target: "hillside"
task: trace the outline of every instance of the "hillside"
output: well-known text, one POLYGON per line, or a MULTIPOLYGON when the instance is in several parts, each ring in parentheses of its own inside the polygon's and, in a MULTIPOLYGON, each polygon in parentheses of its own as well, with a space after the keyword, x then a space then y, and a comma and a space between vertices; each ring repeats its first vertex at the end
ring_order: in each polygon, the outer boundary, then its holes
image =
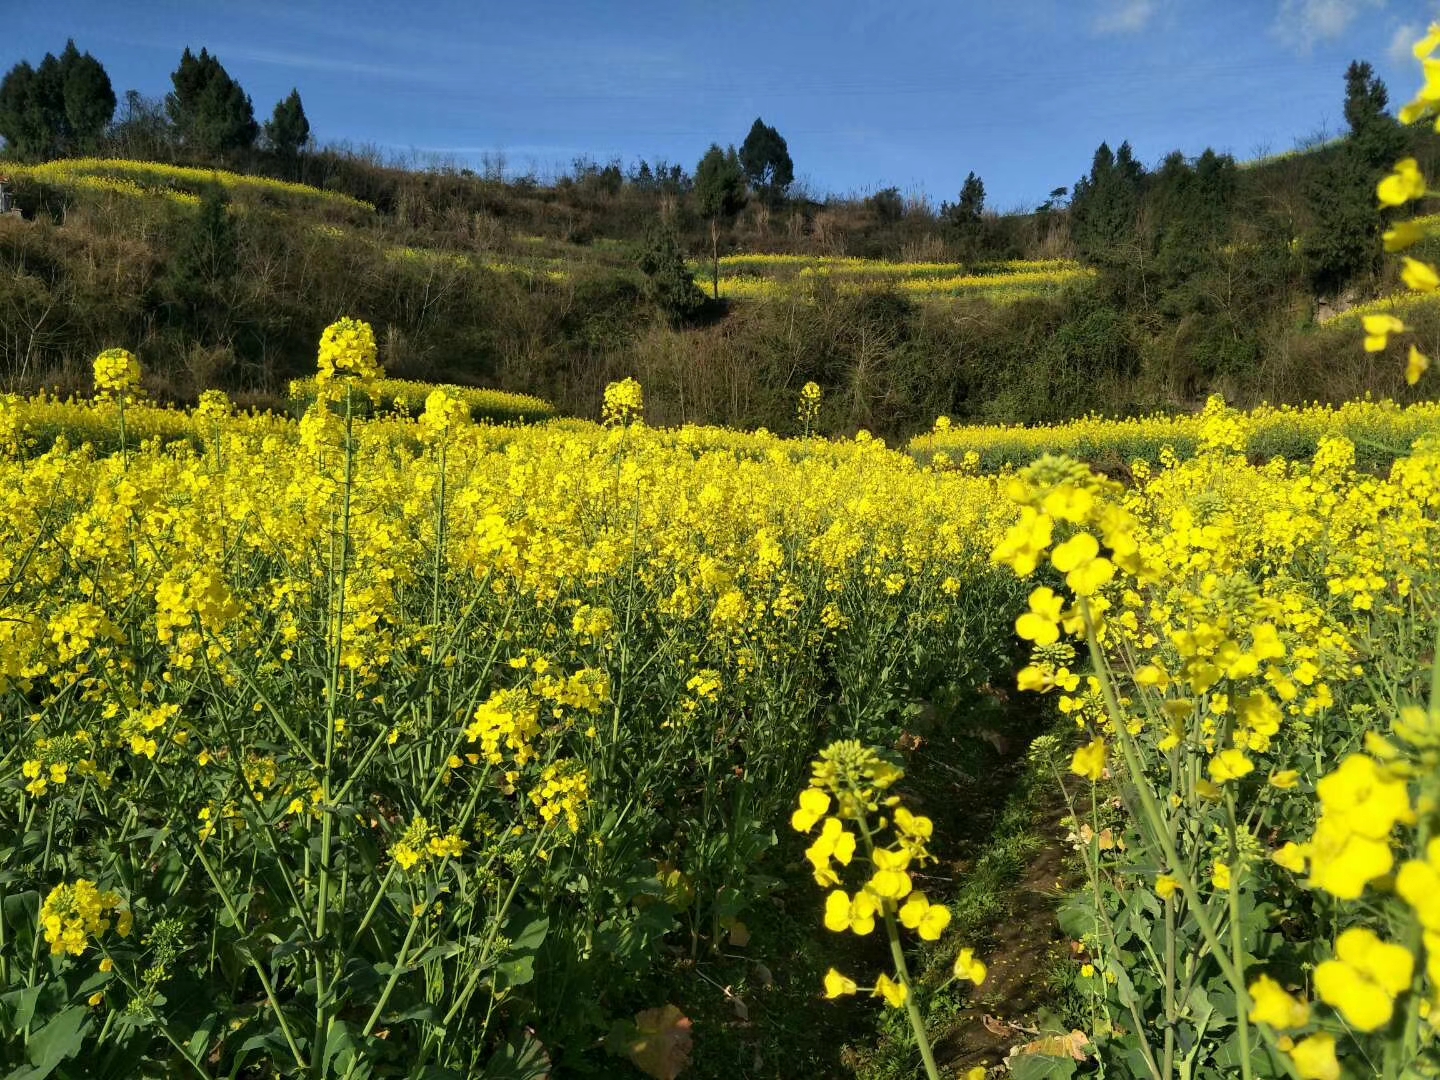
MULTIPOLYGON (((550 186, 449 172, 410 172, 327 151, 304 158, 291 181, 199 168, 82 158, 7 167, 23 215, 0 219, 0 372, 9 387, 82 387, 89 358, 117 343, 141 352, 155 397, 183 402, 216 385, 258 403, 278 404, 289 379, 307 370, 318 330, 341 313, 359 314, 377 326, 388 369, 399 377, 497 388, 542 396, 567 413, 591 415, 605 383, 632 374, 647 387, 653 419, 790 430, 796 390, 812 379, 826 392, 820 429, 909 436, 941 414, 994 422, 1057 421, 1076 414, 1191 410, 1216 390, 1237 404, 1346 400, 1368 391, 1410 400, 1399 373, 1359 353, 1356 302, 1378 311, 1394 286, 1374 257, 1327 287, 1325 199, 1345 141, 1241 167, 1212 155, 1188 162, 1175 156, 1149 171, 1104 148, 1068 203, 1021 215, 981 214, 964 223, 886 191, 863 199, 751 201, 724 229, 718 290, 708 256, 709 229, 685 183, 656 183, 593 166, 550 186), (677 319, 639 266, 659 229, 670 230, 708 302, 677 319), (224 192, 207 211, 201 196, 212 185, 224 192)), ((1428 305, 1407 301, 1422 344, 1440 331, 1428 305)), ((1438 157, 1432 137, 1412 145, 1427 167, 1438 157)), ((1380 215, 1358 228, 1371 241, 1380 215)))

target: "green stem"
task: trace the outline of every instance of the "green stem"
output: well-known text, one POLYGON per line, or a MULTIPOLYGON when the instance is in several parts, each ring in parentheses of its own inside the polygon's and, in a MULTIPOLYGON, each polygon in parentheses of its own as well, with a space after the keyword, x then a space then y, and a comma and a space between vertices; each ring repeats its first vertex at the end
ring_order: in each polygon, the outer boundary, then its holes
POLYGON ((891 952, 901 983, 906 988, 905 1007, 907 1016, 919 1050, 928 1080, 939 1080, 940 1076, 917 1001, 894 916, 887 910, 884 916, 891 952))
MULTIPOLYGON (((307 1068, 303 1056, 277 999, 273 983, 264 967, 259 962, 249 947, 245 946, 243 950, 250 964, 257 974, 272 1012, 275 1017, 299 1070, 303 1073, 307 1068)), ((201 846, 197 844, 196 853, 221 898, 233 925, 239 933, 242 926, 240 914, 218 874, 205 855, 201 846)))
POLYGON ((1127 726, 1127 719, 1120 707, 1103 653, 1099 646, 1087 600, 1081 597, 1079 601, 1086 628, 1086 636, 1093 668, 1101 686, 1106 708, 1114 723, 1117 738, 1135 787, 1146 823, 1160 845, 1170 868, 1192 908, 1199 929, 1228 982, 1236 989, 1248 1011, 1249 1003, 1241 976, 1230 960, 1190 873, 1180 857, 1160 809, 1145 779, 1143 765, 1127 726))
MULTIPOLYGON (((1233 788, 1227 786, 1225 790, 1226 798, 1230 869, 1228 895, 1232 964, 1238 972, 1244 973, 1243 930, 1240 917, 1239 888, 1240 869, 1233 788)), ((1236 1020, 1241 1058, 1241 1069, 1244 1080, 1251 1080, 1253 1075, 1248 1014, 1249 1005, 1247 992, 1243 982, 1235 982, 1234 987, 1237 1013, 1236 1020)))

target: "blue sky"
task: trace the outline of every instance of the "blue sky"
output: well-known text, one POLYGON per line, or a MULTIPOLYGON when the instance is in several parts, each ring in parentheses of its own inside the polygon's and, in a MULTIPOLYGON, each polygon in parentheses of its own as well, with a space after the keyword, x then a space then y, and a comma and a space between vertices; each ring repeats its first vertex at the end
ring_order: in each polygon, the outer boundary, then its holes
POLYGON ((262 119, 292 87, 299 87, 317 139, 376 145, 388 154, 437 155, 465 165, 502 152, 511 171, 550 174, 577 156, 670 159, 692 167, 711 141, 740 142, 758 113, 787 137, 798 175, 813 192, 863 192, 891 185, 938 200, 954 198, 969 169, 983 176, 992 207, 1032 206, 1085 171, 1098 142, 1129 139, 1146 163, 1178 148, 1193 155, 1209 145, 1244 158, 1289 149, 1299 137, 1342 126, 1343 68, 1352 57, 1370 59, 1390 86, 1392 102, 1408 100, 1420 77, 1405 48, 1440 11, 1435 0, 924 0, 789 2, 667 0, 660 2, 441 0, 317 2, 273 0, 5 0, 0 68, 62 48, 67 35, 104 62, 117 89, 161 96, 183 47, 208 46, 247 88, 262 119))

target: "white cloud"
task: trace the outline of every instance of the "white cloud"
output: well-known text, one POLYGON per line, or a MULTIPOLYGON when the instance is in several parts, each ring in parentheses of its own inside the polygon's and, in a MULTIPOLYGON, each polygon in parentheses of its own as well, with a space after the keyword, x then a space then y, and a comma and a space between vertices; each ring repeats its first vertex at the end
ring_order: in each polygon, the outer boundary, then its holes
POLYGON ((1284 41, 1303 50, 1307 50, 1320 42, 1339 39, 1365 10, 1382 8, 1386 0, 1283 0, 1274 27, 1275 34, 1284 41))
POLYGON ((1397 66, 1407 66, 1413 63, 1412 46, 1425 34, 1425 27, 1417 23, 1407 23, 1397 27, 1388 50, 1389 57, 1397 66))
POLYGON ((1096 16, 1093 23, 1094 32, 1101 34, 1134 34, 1145 28, 1153 17, 1157 9, 1156 0, 1102 0, 1102 9, 1096 16))

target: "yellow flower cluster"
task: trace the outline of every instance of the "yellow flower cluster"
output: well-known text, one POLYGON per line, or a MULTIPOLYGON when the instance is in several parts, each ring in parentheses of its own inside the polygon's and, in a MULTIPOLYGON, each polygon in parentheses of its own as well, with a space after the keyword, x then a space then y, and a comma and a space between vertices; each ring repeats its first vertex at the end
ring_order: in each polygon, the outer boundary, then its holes
POLYGON ((797 418, 804 431, 808 433, 813 427, 819 415, 822 396, 821 387, 811 380, 802 387, 797 405, 797 418))
MULTIPOLYGON (((1094 277, 1094 271, 1070 260, 1017 260, 968 266, 945 263, 909 263, 855 258, 772 254, 729 255, 721 259, 720 295, 730 299, 770 299, 809 295, 808 291, 820 284, 841 292, 856 293, 880 284, 891 284, 910 295, 923 299, 973 296, 997 303, 1007 303, 1082 283, 1094 277)), ((714 285, 710 264, 692 265, 698 283, 708 290, 714 285)))
POLYGON ((1370 455, 1374 464, 1387 464, 1423 435, 1440 430, 1440 404, 1424 401, 1403 407, 1388 401, 1359 400, 1339 405, 1263 406, 1244 412, 1229 409, 1218 396, 1210 399, 1202 413, 1177 416, 1159 414, 1137 418, 1115 419, 1093 416, 1055 425, 957 425, 949 422, 911 440, 909 450, 924 462, 944 452, 947 461, 970 454, 977 455, 977 466, 991 471, 1024 464, 1043 454, 1060 454, 1101 465, 1164 464, 1192 456, 1204 446, 1223 439, 1232 450, 1254 457, 1282 457, 1293 460, 1311 456, 1322 438, 1342 435, 1370 455))
POLYGON ((442 833, 423 817, 416 814, 400 838, 390 847, 390 853, 396 864, 406 873, 412 873, 424 869, 427 865, 463 855, 469 845, 454 833, 442 833))
POLYGON ((47 896, 41 908, 40 919, 45 938, 53 955, 81 956, 92 938, 98 939, 111 929, 112 921, 116 931, 122 938, 130 936, 134 917, 117 892, 99 890, 93 881, 81 878, 72 883, 63 883, 54 887, 47 896))
POLYGON ((316 382, 322 387, 338 376, 350 376, 363 383, 380 378, 382 373, 377 360, 377 348, 373 332, 368 323, 346 317, 339 320, 326 328, 321 337, 316 382))
MULTIPOLYGON (((1440 439, 1424 436, 1379 477, 1356 470, 1356 444, 1337 434, 1320 435, 1310 463, 1278 459, 1257 468, 1238 455, 1254 443, 1245 418, 1214 407, 1197 421, 1195 458, 1168 457, 1158 470, 1139 469, 1126 489, 1068 458, 1044 456, 1006 482, 1020 513, 991 556, 1021 577, 1040 577, 1014 630, 1032 645, 1031 663, 1018 675, 1021 690, 1058 691, 1060 708, 1085 732, 1070 771, 1096 783, 1113 770, 1146 796, 1130 804, 1144 823, 1137 836, 1158 894, 1216 948, 1216 929, 1267 877, 1267 839, 1276 844, 1269 861, 1295 876, 1277 879, 1282 896, 1311 887, 1349 905, 1393 889, 1391 927, 1411 921, 1412 936, 1386 941, 1377 927, 1349 926, 1316 971, 1314 992, 1356 1033, 1381 1033, 1402 1008, 1413 1016, 1405 1038, 1382 1053, 1405 1055, 1430 1038, 1415 995, 1440 1002, 1440 844, 1430 845, 1440 756, 1440 712, 1404 699, 1375 701, 1371 687, 1416 677, 1415 657, 1433 650, 1433 613, 1440 596, 1440 439), (1094 673, 1082 680, 1077 646, 1087 652, 1094 673), (1386 712, 1393 718, 1388 737, 1374 728, 1386 712)), ((1304 1077, 1338 1077, 1343 1031, 1269 975, 1244 980, 1245 950, 1217 947, 1238 1000, 1304 1077), (1314 1028, 1300 1041, 1277 1032, 1314 1028)), ((1097 883, 1106 870, 1093 846, 1088 857, 1097 883)))
MULTIPOLYGON (((1440 61, 1433 56, 1440 47, 1440 23, 1432 24, 1427 35, 1414 45, 1413 54, 1422 66, 1425 81, 1414 99, 1400 109, 1399 118, 1404 125, 1435 119, 1436 130, 1440 130, 1440 61)), ((1397 208, 1426 198, 1432 194, 1417 160, 1411 156, 1398 162, 1391 173, 1378 182, 1376 192, 1381 209, 1397 208)), ((1361 314, 1366 335, 1366 351, 1379 352, 1387 348, 1390 336, 1407 333, 1408 328, 1395 312, 1400 305, 1392 305, 1388 311, 1361 314)), ((1398 222, 1383 237, 1385 251, 1393 253, 1404 252, 1440 229, 1435 215, 1398 222)), ((1440 270, 1423 260, 1403 254, 1401 277, 1404 285, 1421 300, 1435 297, 1440 289, 1440 270)), ((1431 359, 1411 342, 1408 348, 1405 376, 1409 385, 1415 385, 1431 365, 1431 359)))
POLYGON ((611 383, 605 388, 602 415, 603 423, 610 425, 624 426, 643 419, 644 404, 643 389, 639 382, 628 377, 621 381, 611 383))
MULTIPOLYGON (((481 388, 430 384, 406 380, 377 378, 370 381, 367 388, 374 412, 409 417, 422 416, 429 406, 430 395, 443 390, 447 401, 464 403, 468 419, 501 422, 522 422, 542 420, 556 415, 554 405, 533 396, 481 388)), ((320 389, 315 379, 291 380, 288 390, 291 407, 301 414, 315 401, 320 389)), ((449 405, 452 422, 459 417, 459 406, 449 405)))
POLYGON ((113 348, 104 351, 97 356, 93 364, 94 384, 97 395, 113 397, 119 399, 127 398, 140 387, 140 366, 137 358, 126 349, 113 348))
MULTIPOLYGON (((911 812, 890 790, 903 776, 903 770, 871 748, 852 740, 841 740, 827 746, 813 763, 811 785, 802 791, 790 825, 804 835, 821 823, 821 830, 805 853, 817 884, 824 889, 842 884, 841 871, 852 865, 858 851, 870 868, 867 879, 853 894, 835 887, 826 895, 824 925, 833 932, 865 936, 874 931, 878 921, 887 925, 896 964, 895 975, 880 973, 871 992, 897 1009, 909 1001, 911 980, 898 943, 896 925, 912 930, 924 941, 938 941, 953 917, 947 905, 931 902, 915 885, 913 875, 933 859, 926 846, 934 831, 931 819, 911 812), (888 844, 880 844, 881 833, 888 828, 893 836, 888 844)), ((823 979, 827 998, 857 994, 859 985, 832 967, 823 979)), ((956 960, 955 975, 980 984, 986 976, 985 967, 966 948, 956 960)))
POLYGON ((226 171, 117 159, 71 158, 31 166, 15 165, 7 170, 15 181, 31 180, 61 188, 128 193, 160 192, 179 201, 194 204, 204 187, 218 183, 232 194, 252 199, 259 203, 278 201, 288 205, 340 209, 359 220, 372 217, 374 210, 372 205, 340 193, 264 177, 244 175, 226 171))

